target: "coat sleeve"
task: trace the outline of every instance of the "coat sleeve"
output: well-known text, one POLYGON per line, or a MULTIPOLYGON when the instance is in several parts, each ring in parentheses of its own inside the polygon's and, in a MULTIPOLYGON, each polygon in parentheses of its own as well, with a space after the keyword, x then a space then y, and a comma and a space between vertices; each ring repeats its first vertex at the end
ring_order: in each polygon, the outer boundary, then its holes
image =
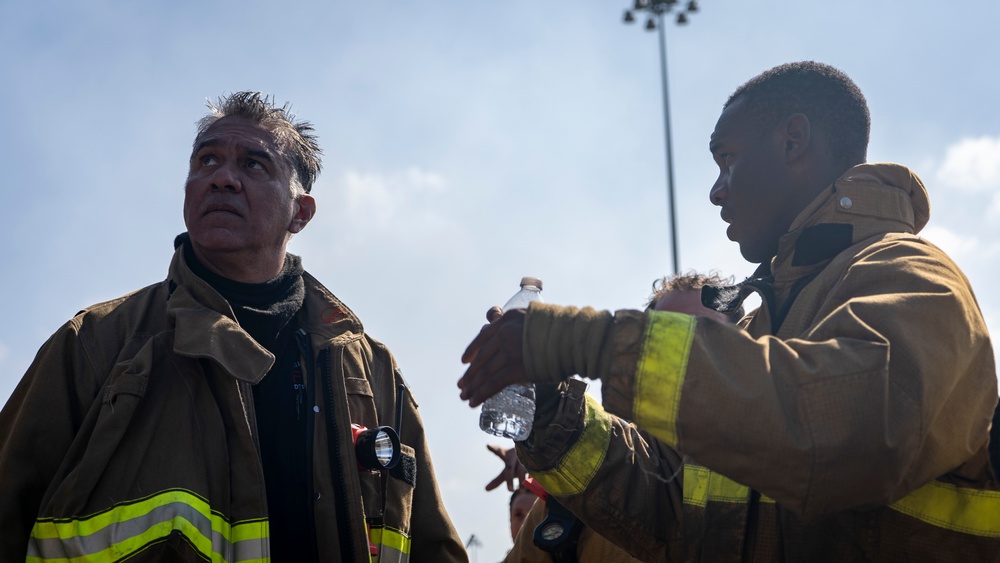
MULTIPOLYGON (((595 532, 619 546, 636 558, 646 561, 678 561, 680 545, 679 519, 683 501, 681 456, 675 450, 650 437, 625 420, 606 412, 596 400, 586 395, 582 381, 572 380, 557 392, 549 392, 540 385, 535 428, 527 441, 517 443, 518 456, 536 480, 595 532)), ((522 541, 523 533, 518 535, 518 543, 522 541)))
POLYGON ((724 323, 675 313, 619 311, 604 329, 600 357, 575 360, 565 349, 566 334, 589 334, 590 317, 571 309, 532 307, 526 327, 526 359, 535 360, 529 349, 556 348, 529 370, 578 373, 601 378, 609 388, 605 397, 643 429, 718 473, 758 490, 805 519, 842 510, 887 505, 933 479, 957 468, 984 446, 996 396, 995 367, 988 333, 968 283, 953 263, 937 249, 916 239, 874 245, 855 257, 812 316, 790 337, 756 337, 724 323), (545 326, 544 334, 532 334, 532 325, 545 326), (594 366, 598 371, 579 370, 579 366, 594 366), (539 324, 532 316, 549 317, 539 324))
POLYGON ((46 492, 91 405, 99 392, 98 380, 87 349, 78 333, 80 317, 67 323, 41 347, 34 360, 0 413, 0 481, 3 485, 3 500, 0 504, 0 561, 24 561, 29 537, 46 492))

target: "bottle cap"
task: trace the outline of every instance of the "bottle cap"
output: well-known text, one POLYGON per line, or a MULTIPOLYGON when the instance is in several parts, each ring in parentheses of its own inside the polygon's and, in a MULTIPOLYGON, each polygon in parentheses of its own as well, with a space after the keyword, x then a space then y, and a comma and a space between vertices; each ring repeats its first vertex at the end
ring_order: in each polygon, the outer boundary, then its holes
POLYGON ((542 280, 538 278, 534 277, 527 276, 521 278, 520 285, 522 288, 527 285, 535 286, 540 290, 542 290, 542 280))

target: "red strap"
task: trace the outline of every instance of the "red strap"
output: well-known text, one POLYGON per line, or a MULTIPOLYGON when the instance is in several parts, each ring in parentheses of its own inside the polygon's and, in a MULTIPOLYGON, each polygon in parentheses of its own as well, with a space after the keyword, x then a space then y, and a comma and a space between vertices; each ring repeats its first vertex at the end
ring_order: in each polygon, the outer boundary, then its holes
POLYGON ((531 477, 528 477, 521 481, 521 485, 535 494, 544 501, 548 498, 548 492, 544 488, 544 487, 531 477))

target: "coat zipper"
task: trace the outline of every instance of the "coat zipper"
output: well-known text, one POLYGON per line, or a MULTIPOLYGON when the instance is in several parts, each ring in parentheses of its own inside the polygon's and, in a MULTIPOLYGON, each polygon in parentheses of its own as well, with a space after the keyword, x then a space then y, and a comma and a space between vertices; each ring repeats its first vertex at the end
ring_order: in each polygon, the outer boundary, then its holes
POLYGON ((341 445, 335 413, 335 398, 332 380, 332 353, 330 348, 324 348, 320 355, 320 359, 324 388, 326 392, 326 418, 328 426, 328 446, 333 473, 332 477, 334 485, 337 489, 336 500, 336 511, 340 529, 342 561, 353 561, 355 552, 354 537, 351 528, 351 522, 349 513, 347 484, 343 477, 345 474, 341 452, 341 445))
MULTIPOLYGON (((301 359, 302 369, 304 377, 304 398, 302 389, 297 389, 297 407, 306 417, 306 462, 308 499, 315 503, 314 472, 313 462, 314 456, 314 411, 310 408, 304 408, 303 403, 316 405, 315 392, 317 379, 313 353, 308 333, 303 328, 298 328, 294 334, 301 359)), ((315 516, 315 506, 313 504, 307 507, 309 516, 310 537, 317 539, 315 516)), ((314 546, 309 546, 309 551, 315 559, 318 552, 318 547, 314 542, 314 546)))

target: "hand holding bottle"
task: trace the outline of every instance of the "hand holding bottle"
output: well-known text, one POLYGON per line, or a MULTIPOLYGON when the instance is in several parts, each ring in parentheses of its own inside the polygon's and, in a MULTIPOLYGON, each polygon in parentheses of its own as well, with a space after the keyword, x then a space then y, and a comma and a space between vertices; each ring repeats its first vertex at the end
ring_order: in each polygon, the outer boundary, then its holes
POLYGON ((514 310, 504 314, 499 320, 485 326, 467 348, 462 357, 462 362, 470 365, 457 384, 462 391, 460 399, 469 401, 470 408, 478 406, 510 384, 528 382, 523 356, 523 335, 525 315, 525 310, 514 310))
POLYGON ((516 441, 525 440, 530 433, 534 417, 535 401, 534 387, 527 381, 523 357, 523 333, 525 309, 532 301, 540 301, 541 279, 526 277, 521 279, 521 289, 504 305, 502 317, 494 321, 500 311, 493 308, 486 314, 491 323, 484 328, 463 354, 462 361, 471 364, 457 385, 462 389, 461 398, 468 401, 471 407, 484 404, 479 424, 483 430, 491 434, 511 438, 516 441))

